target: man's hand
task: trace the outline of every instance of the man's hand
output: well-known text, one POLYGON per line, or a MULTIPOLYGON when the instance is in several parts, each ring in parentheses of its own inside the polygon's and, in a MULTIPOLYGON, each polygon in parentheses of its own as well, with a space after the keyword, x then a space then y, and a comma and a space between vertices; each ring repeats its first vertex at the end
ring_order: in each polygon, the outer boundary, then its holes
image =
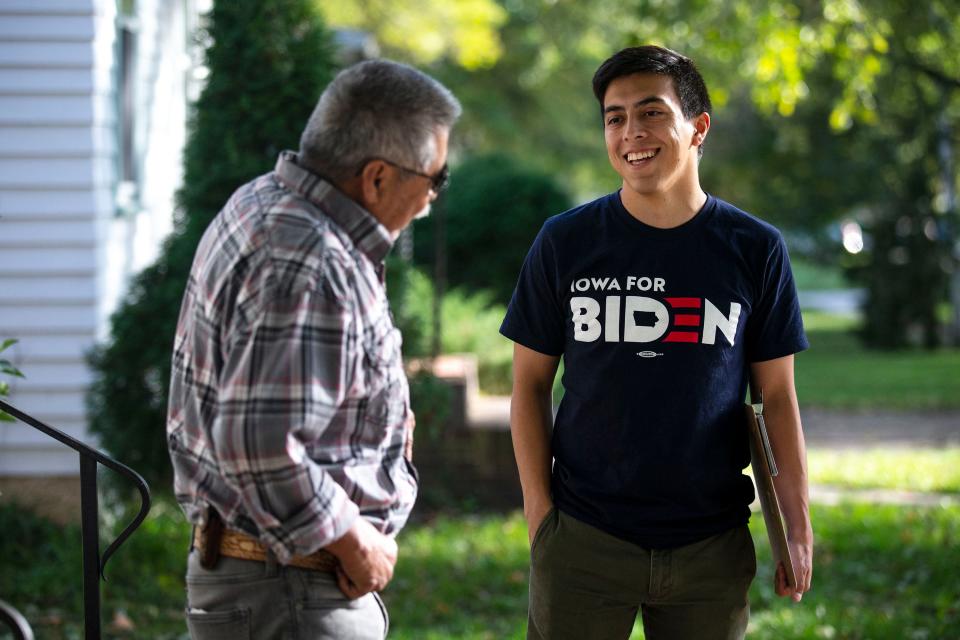
POLYGON ((362 517, 358 517, 354 525, 345 535, 328 546, 327 550, 337 556, 341 563, 337 570, 337 581, 340 589, 349 599, 356 599, 368 593, 384 589, 393 576, 393 571, 397 560, 398 548, 394 539, 382 534, 362 517))
POLYGON ((790 596, 794 602, 800 602, 804 593, 810 590, 812 579, 812 568, 813 546, 812 542, 797 542, 788 538, 789 550, 794 563, 797 583, 796 587, 792 588, 787 585, 785 571, 782 563, 778 565, 774 579, 775 592, 782 597, 790 596))
POLYGON ((552 502, 548 500, 533 506, 525 508, 524 513, 528 526, 528 543, 532 546, 535 535, 540 526, 553 507, 552 502))

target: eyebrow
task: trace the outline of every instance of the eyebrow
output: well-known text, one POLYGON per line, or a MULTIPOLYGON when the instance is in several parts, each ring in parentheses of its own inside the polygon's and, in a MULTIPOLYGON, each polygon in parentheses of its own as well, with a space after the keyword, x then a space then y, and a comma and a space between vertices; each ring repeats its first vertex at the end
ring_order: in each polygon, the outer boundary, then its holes
MULTIPOLYGON (((640 107, 652 103, 656 103, 667 104, 663 98, 659 96, 650 96, 633 104, 633 107, 640 107)), ((605 114, 614 111, 625 111, 624 107, 620 105, 609 105, 604 108, 603 113, 605 114)))

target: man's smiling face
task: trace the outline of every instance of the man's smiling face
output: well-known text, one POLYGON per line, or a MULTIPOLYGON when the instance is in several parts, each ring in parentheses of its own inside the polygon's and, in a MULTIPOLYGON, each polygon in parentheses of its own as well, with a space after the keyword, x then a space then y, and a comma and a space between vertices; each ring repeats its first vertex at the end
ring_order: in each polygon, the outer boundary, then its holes
POLYGON ((623 188, 632 190, 638 195, 645 196, 669 193, 672 188, 697 179, 698 149, 709 127, 709 115, 701 114, 690 120, 685 118, 671 78, 665 75, 638 73, 617 78, 610 83, 604 96, 604 133, 610 163, 623 179, 623 188))

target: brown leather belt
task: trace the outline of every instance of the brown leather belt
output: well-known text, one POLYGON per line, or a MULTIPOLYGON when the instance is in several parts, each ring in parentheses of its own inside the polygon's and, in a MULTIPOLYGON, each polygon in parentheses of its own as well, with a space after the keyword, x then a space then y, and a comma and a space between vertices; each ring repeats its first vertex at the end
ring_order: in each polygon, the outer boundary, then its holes
MULTIPOLYGON (((269 553, 266 546, 258 540, 246 534, 230 529, 224 528, 220 537, 220 541, 218 555, 241 559, 265 562, 269 553)), ((285 564, 301 568, 330 573, 335 571, 339 563, 338 558, 328 551, 322 549, 306 556, 293 555, 285 564)), ((200 552, 201 557, 210 557, 211 550, 206 548, 208 540, 204 534, 201 527, 195 527, 193 539, 194 548, 200 552)))

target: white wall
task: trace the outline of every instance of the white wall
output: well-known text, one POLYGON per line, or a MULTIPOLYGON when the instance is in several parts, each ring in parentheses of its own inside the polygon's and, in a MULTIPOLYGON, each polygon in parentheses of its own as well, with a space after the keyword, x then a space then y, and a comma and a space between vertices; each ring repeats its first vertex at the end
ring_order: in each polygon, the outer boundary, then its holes
MULTIPOLYGON (((137 3, 137 31, 135 147, 141 161, 139 198, 127 213, 118 214, 115 201, 118 179, 117 17, 115 0, 3 0, 0 4, 0 339, 11 337, 21 341, 6 353, 28 378, 12 381, 11 403, 42 420, 88 442, 83 397, 91 378, 83 356, 106 333, 107 321, 131 274, 153 261, 158 244, 169 231, 173 212, 173 194, 179 183, 189 78, 188 33, 197 23, 194 2, 179 0, 142 0, 137 3)), ((0 475, 55 475, 79 473, 76 454, 27 426, 0 423, 0 475)))

